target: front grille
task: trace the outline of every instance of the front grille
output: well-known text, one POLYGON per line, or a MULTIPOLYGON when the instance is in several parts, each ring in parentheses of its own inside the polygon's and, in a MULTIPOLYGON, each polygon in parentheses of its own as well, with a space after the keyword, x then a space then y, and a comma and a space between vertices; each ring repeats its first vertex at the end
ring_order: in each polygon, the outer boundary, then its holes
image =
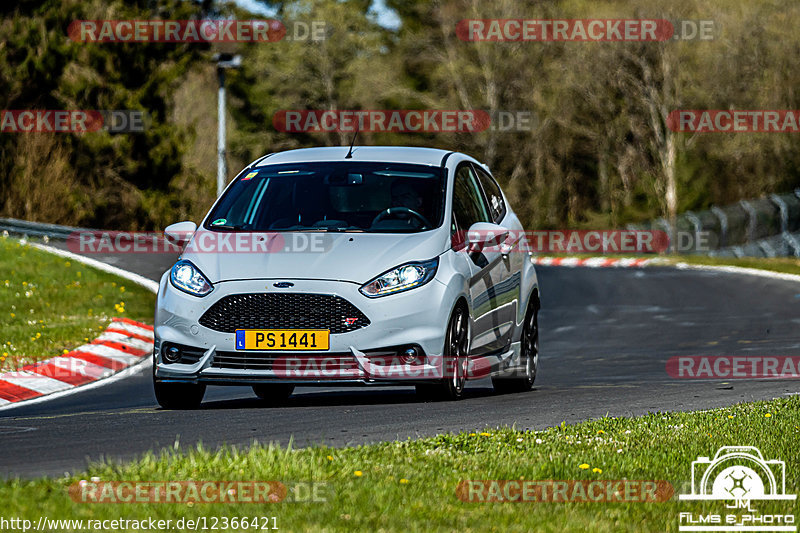
POLYGON ((364 314, 348 301, 340 297, 332 295, 291 293, 257 293, 229 295, 222 298, 209 308, 198 322, 205 327, 218 331, 231 333, 238 329, 328 329, 332 334, 349 332, 369 325, 369 320, 364 314))

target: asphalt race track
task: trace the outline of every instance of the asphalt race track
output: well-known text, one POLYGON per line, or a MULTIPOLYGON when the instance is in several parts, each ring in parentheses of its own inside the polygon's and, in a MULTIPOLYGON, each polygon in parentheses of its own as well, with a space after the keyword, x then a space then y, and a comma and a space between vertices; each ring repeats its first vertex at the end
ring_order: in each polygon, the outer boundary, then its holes
MULTIPOLYGON (((0 475, 9 476, 61 475, 85 468, 87 461, 131 459, 149 450, 175 446, 188 447, 201 441, 208 446, 275 441, 280 443, 346 445, 513 424, 519 429, 538 428, 607 415, 638 415, 649 411, 706 409, 744 401, 774 398, 799 391, 798 381, 680 381, 668 377, 664 366, 670 356, 680 355, 800 355, 800 283, 745 275, 651 267, 640 269, 538 267, 542 292, 540 369, 534 392, 496 396, 488 379, 470 383, 463 402, 419 403, 412 388, 360 388, 342 389, 298 388, 286 407, 263 408, 249 388, 209 388, 203 407, 196 411, 163 411, 155 404, 149 365, 136 375, 64 398, 0 412, 0 475)), ((155 279, 172 264, 174 257, 127 255, 100 259, 155 279)))

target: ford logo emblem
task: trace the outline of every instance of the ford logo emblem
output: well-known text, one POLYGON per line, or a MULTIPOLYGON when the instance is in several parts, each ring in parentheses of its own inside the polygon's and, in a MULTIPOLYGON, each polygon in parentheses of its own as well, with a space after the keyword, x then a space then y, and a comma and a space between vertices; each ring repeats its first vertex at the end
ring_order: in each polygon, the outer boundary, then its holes
POLYGON ((273 284, 274 287, 279 288, 288 288, 294 286, 294 283, 290 282, 277 282, 273 284))

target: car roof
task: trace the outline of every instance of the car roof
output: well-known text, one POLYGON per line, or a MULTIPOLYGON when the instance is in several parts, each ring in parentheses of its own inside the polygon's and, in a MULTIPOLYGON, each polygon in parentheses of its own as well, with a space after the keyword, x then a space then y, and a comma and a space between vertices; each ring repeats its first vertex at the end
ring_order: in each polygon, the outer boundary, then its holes
MULTIPOLYGON (((437 166, 441 166, 446 155, 454 152, 440 149, 416 147, 379 146, 353 146, 351 161, 367 161, 409 163, 437 166)), ((297 149, 271 154, 255 162, 257 167, 268 165, 277 164, 307 162, 346 161, 345 157, 349 150, 349 147, 325 147, 297 149)))

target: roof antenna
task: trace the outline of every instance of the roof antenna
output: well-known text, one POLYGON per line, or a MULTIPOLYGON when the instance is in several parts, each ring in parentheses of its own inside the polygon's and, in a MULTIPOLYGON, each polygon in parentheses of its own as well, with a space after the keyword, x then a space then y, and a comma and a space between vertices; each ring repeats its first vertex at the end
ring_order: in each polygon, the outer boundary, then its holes
POLYGON ((354 143, 359 132, 359 128, 357 124, 357 127, 351 142, 348 152, 344 159, 348 159, 352 158, 352 154, 354 143))

